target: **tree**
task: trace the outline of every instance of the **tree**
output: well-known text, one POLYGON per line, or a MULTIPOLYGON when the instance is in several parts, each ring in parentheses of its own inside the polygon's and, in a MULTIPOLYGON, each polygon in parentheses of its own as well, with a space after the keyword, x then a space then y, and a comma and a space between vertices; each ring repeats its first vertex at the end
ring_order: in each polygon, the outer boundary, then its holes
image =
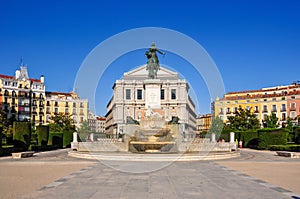
POLYGON ((275 113, 270 114, 272 115, 267 116, 266 121, 266 127, 269 128, 275 128, 279 127, 278 120, 278 119, 275 113))
POLYGON ((49 124, 49 128, 51 132, 62 132, 64 130, 71 130, 75 131, 75 126, 72 124, 74 123, 72 117, 71 119, 71 115, 62 113, 55 113, 53 117, 52 115, 50 118, 51 121, 52 119, 53 123, 49 124))
POLYGON ((258 129, 260 126, 259 121, 254 113, 251 113, 251 108, 249 109, 243 109, 240 105, 235 115, 233 116, 229 116, 228 118, 230 125, 229 123, 228 128, 235 130, 239 130, 242 131, 252 129, 258 129))
POLYGON ((214 133, 218 135, 220 135, 224 125, 223 121, 218 117, 216 117, 212 119, 212 123, 210 129, 209 128, 209 133, 214 133))
POLYGON ((293 129, 293 123, 291 118, 289 117, 287 117, 286 126, 286 128, 290 131, 294 130, 293 129))
POLYGON ((86 120, 84 121, 83 122, 81 126, 78 130, 79 137, 83 140, 85 140, 89 137, 88 136, 91 132, 91 130, 89 126, 87 121, 86 120))

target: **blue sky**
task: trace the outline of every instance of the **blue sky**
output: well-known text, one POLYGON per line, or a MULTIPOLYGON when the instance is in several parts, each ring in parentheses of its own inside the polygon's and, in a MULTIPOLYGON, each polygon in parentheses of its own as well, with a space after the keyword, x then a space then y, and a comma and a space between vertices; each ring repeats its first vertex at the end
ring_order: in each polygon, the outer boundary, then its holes
MULTIPOLYGON (((52 91, 60 91, 67 92, 73 90, 73 85, 78 69, 85 58, 99 43, 120 32, 135 28, 146 27, 161 27, 175 30, 183 33, 194 39, 204 47, 216 64, 223 78, 226 92, 261 88, 270 86, 285 85, 299 79, 300 65, 300 2, 296 0, 284 1, 271 0, 267 1, 250 0, 240 1, 236 0, 220 1, 124 1, 124 5, 121 1, 78 1, 74 0, 50 1, 24 0, 26 1, 0 1, 0 74, 12 75, 19 66, 21 55, 28 67, 30 77, 38 78, 41 74, 45 75, 46 89, 52 91)), ((112 86, 115 80, 120 78, 124 72, 145 63, 144 51, 135 51, 121 57, 110 66, 105 73, 105 77, 100 80, 96 95, 96 110, 98 115, 104 115, 106 111, 106 105, 112 94, 112 86)), ((188 80, 197 96, 199 105, 197 113, 210 113, 210 98, 202 78, 196 74, 186 61, 177 58, 171 54, 167 54, 164 58, 160 58, 162 63, 174 68, 188 80)))

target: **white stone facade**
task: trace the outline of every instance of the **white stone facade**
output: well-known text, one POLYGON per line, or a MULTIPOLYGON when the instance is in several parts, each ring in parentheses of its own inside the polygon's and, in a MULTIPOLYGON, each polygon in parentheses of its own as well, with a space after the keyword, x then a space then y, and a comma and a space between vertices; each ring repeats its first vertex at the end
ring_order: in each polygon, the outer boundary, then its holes
MULTIPOLYGON (((122 79, 116 81, 113 87, 114 92, 112 97, 107 106, 106 123, 106 133, 115 138, 120 133, 127 133, 125 132, 121 132, 120 127, 127 123, 126 122, 127 116, 131 116, 135 120, 140 121, 145 115, 147 109, 146 105, 146 101, 149 101, 149 95, 146 99, 146 93, 154 94, 151 92, 145 90, 152 86, 149 85, 148 73, 146 70, 146 64, 124 74, 122 79)), ((156 104, 152 111, 159 113, 165 121, 170 121, 174 115, 180 118, 179 123, 183 124, 183 126, 185 133, 194 133, 196 129, 196 121, 195 106, 188 93, 189 86, 186 80, 178 78, 178 73, 165 68, 161 67, 157 74, 157 79, 154 80, 155 88, 158 84, 160 87, 159 99, 160 97, 160 109, 156 104)), ((157 102, 157 96, 153 95, 155 102, 157 102)), ((158 90, 154 89, 154 93, 158 90)))

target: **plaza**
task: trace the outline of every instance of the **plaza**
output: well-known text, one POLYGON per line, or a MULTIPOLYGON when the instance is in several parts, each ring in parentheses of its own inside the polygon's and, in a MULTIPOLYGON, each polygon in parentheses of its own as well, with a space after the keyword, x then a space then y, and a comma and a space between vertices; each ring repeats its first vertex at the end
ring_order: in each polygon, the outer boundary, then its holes
POLYGON ((164 166, 160 169, 150 172, 132 173, 134 172, 123 172, 129 168, 149 168, 154 167, 161 163, 152 161, 146 162, 112 160, 110 167, 104 162, 96 160, 87 160, 72 158, 67 155, 69 148, 57 151, 38 153, 33 157, 16 160, 9 157, 4 157, 0 159, 0 175, 1 193, 0 198, 171 198, 169 197, 178 198, 299 198, 300 192, 299 168, 300 164, 300 159, 294 159, 278 156, 275 152, 265 151, 258 151, 247 149, 242 149, 240 157, 224 160, 191 161, 177 162, 176 161, 164 166))

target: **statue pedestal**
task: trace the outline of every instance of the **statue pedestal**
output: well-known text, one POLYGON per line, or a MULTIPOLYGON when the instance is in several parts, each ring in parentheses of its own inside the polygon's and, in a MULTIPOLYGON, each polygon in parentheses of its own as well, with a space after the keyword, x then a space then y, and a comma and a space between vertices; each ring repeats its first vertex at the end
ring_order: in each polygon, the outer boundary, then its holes
POLYGON ((160 109, 161 107, 160 94, 161 96, 161 84, 162 84, 161 80, 157 79, 147 79, 144 81, 145 93, 145 109, 160 109))

